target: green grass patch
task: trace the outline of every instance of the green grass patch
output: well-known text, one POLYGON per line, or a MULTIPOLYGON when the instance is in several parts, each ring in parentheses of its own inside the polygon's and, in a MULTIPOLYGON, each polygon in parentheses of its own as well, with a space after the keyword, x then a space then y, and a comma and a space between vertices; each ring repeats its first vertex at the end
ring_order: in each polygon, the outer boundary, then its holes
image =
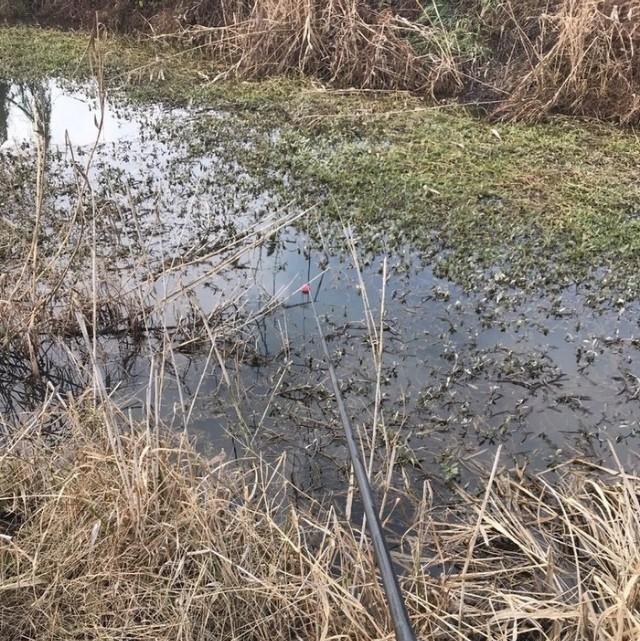
POLYGON ((0 75, 7 78, 33 79, 49 75, 63 75, 72 76, 88 72, 88 62, 85 56, 89 39, 87 35, 48 29, 47 30, 26 26, 0 28, 0 75))
MULTIPOLYGON (((205 64, 201 59, 196 62, 192 55, 147 41, 121 36, 110 35, 96 46, 101 51, 105 74, 112 88, 126 87, 131 96, 152 99, 185 99, 194 86, 202 82, 201 66, 205 64)), ((89 33, 25 25, 0 27, 0 78, 20 80, 34 80, 52 76, 81 80, 91 77, 95 72, 95 58, 90 55, 91 38, 89 33)))

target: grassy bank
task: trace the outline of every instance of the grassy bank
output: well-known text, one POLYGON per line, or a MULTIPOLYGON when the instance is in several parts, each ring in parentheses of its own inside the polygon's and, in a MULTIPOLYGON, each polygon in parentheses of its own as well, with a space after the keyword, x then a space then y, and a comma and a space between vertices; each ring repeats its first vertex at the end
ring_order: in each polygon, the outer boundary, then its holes
POLYGON ((195 47, 228 77, 257 79, 295 72, 329 83, 332 87, 383 90, 406 90, 431 99, 459 97, 481 101, 497 118, 538 121, 558 112, 596 117, 628 124, 637 123, 640 115, 638 99, 638 8, 634 2, 613 3, 609 0, 523 0, 433 0, 421 3, 416 0, 204 0, 22 0, 0 4, 0 18, 14 19, 21 16, 73 27, 91 27, 98 20, 111 31, 125 33, 143 32, 186 48, 195 47))
MULTIPOLYGON (((286 480, 286 462, 274 468, 255 462, 242 464, 198 455, 187 440, 128 422, 109 406, 93 407, 90 397, 55 411, 64 426, 63 438, 55 443, 28 422, 2 449, 0 460, 0 632, 5 640, 90 638, 151 640, 176 639, 349 639, 365 641, 390 638, 391 627, 367 541, 337 513, 295 493, 286 480)), ((639 523, 637 499, 640 481, 630 475, 596 479, 576 470, 558 481, 498 474, 487 487, 486 503, 465 494, 453 514, 433 508, 427 495, 409 488, 405 499, 413 505, 415 522, 399 540, 394 555, 405 574, 402 583, 418 638, 456 641, 524 638, 557 641, 594 638, 633 639, 639 632, 637 578, 639 523)))

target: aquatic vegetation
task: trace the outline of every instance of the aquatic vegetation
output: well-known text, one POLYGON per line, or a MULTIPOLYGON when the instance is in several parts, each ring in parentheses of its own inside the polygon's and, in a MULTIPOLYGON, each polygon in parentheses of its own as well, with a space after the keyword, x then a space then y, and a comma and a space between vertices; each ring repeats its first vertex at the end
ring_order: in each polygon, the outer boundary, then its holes
POLYGON ((633 291, 638 285, 634 270, 638 255, 638 224, 632 213, 640 201, 640 155, 634 135, 606 125, 586 125, 564 120, 542 125, 507 124, 496 127, 463 108, 431 109, 403 96, 372 99, 307 90, 301 97, 285 86, 275 95, 267 85, 263 99, 226 97, 234 117, 211 128, 204 120, 194 132, 197 147, 224 147, 258 172, 266 157, 276 173, 286 178, 283 192, 298 193, 303 202, 319 204, 327 216, 340 217, 358 226, 363 242, 374 250, 410 241, 438 264, 438 272, 471 287, 483 286, 488 268, 497 268, 514 288, 532 288, 583 281, 599 266, 611 270, 607 288, 615 289, 616 282, 633 291), (251 145, 240 148, 233 142, 233 128, 250 126, 251 145))
MULTIPOLYGON (((256 83, 212 82, 203 62, 112 38, 103 44, 106 78, 137 101, 167 99, 173 104, 194 104, 214 114, 187 122, 188 140, 194 154, 215 152, 250 169, 266 189, 279 191, 285 201, 293 196, 305 206, 318 204, 326 217, 340 217, 358 224, 364 242, 374 247, 409 240, 429 257, 436 257, 438 272, 472 287, 483 284, 487 268, 498 269, 514 287, 556 286, 587 279, 593 271, 603 267, 611 272, 593 302, 631 296, 638 286, 635 264, 639 245, 637 219, 640 154, 634 133, 606 125, 560 120, 542 125, 490 124, 483 117, 457 107, 431 108, 419 99, 403 94, 372 95, 322 90, 303 80, 269 80, 256 83), (241 129, 244 133, 240 141, 235 132, 241 129)), ((21 75, 23 66, 11 66, 10 60, 29 60, 30 74, 47 72, 53 62, 41 57, 44 43, 74 37, 76 54, 87 44, 83 36, 19 27, 0 31, 0 60, 8 66, 4 75, 21 75)), ((60 73, 74 66, 83 74, 90 73, 89 59, 70 57, 59 68, 60 73)))

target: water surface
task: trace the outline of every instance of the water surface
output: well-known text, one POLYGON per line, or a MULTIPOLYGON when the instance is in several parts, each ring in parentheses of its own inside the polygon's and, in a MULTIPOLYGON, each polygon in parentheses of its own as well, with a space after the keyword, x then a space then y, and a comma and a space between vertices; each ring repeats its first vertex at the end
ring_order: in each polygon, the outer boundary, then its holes
MULTIPOLYGON (((472 293, 434 275, 433 270, 410 246, 391 249, 383 256, 360 251, 357 270, 341 230, 310 213, 270 235, 270 222, 300 212, 263 186, 258 176, 211 149, 195 154, 186 136, 186 123, 200 116, 192 111, 107 105, 99 138, 100 104, 93 89, 53 81, 39 85, 0 85, 0 137, 3 163, 18 163, 16 152, 30 156, 38 139, 46 138, 49 157, 49 206, 64 220, 73 204, 74 163, 81 163, 97 140, 97 151, 88 173, 101 214, 98 229, 101 286, 126 300, 133 292, 145 304, 156 328, 141 340, 127 327, 100 335, 100 368, 106 384, 124 408, 141 415, 150 406, 178 429, 189 429, 204 447, 234 449, 242 421, 242 437, 273 457, 288 451, 295 479, 318 491, 341 485, 346 469, 346 454, 318 338, 313 308, 321 319, 352 416, 359 429, 371 432, 377 375, 367 331, 362 283, 377 324, 382 303, 382 276, 386 266, 383 330, 382 418, 390 435, 397 435, 397 462, 417 478, 449 480, 463 476, 466 462, 490 460, 501 443, 507 458, 539 470, 577 456, 608 460, 610 441, 627 465, 636 465, 640 387, 638 301, 620 301, 596 312, 589 304, 589 284, 565 288, 561 293, 514 295, 499 273, 487 272, 485 285, 472 293), (242 348, 223 350, 226 377, 209 341, 189 340, 189 328, 202 330, 203 316, 213 325, 233 317, 242 348), (162 373, 162 388, 149 389, 150 375, 162 373), (224 268, 219 267, 242 245, 246 250, 224 268), (304 283, 311 283, 310 297, 298 291, 304 283), (255 229, 264 229, 264 240, 258 243, 255 229), (167 348, 167 327, 173 344, 167 348)), ((40 356, 46 379, 59 388, 80 389, 67 355, 84 353, 81 338, 44 339, 40 356)), ((16 354, 5 354, 1 369, 4 413, 18 412, 38 397, 38 383, 29 379, 16 354)), ((90 280, 87 272, 77 272, 78 288, 90 280)), ((56 245, 56 224, 51 224, 50 243, 56 245)), ((19 215, 7 202, 5 216, 19 215)))

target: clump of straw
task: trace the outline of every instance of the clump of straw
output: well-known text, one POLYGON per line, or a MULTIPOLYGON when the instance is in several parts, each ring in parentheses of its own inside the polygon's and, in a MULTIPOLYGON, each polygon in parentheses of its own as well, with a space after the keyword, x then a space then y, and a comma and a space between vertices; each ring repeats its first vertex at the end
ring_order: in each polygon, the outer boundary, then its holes
POLYGON ((506 92, 506 99, 497 112, 503 118, 538 120, 555 111, 617 120, 625 124, 637 122, 640 117, 640 2, 633 0, 614 2, 610 0, 562 0, 550 3, 545 0, 518 2, 506 0, 499 3, 493 11, 494 24, 499 31, 498 44, 508 58, 502 89, 506 92))
MULTIPOLYGON (((332 509, 297 494, 285 480, 285 462, 272 466, 257 461, 240 463, 199 455, 184 435, 163 434, 161 428, 129 422, 108 405, 97 407, 88 399, 73 403, 51 398, 42 411, 24 422, 23 428, 4 441, 0 454, 0 634, 3 639, 254 639, 389 639, 391 627, 367 541, 332 509), (39 430, 54 414, 61 429, 56 438, 39 430)), ((534 639, 565 641, 580 639, 635 640, 640 630, 640 539, 639 478, 615 472, 607 478, 575 471, 550 484, 541 477, 526 479, 498 472, 487 485, 483 500, 463 493, 453 512, 435 511, 426 494, 416 499, 415 521, 394 547, 408 608, 420 638, 461 640, 534 639)))

